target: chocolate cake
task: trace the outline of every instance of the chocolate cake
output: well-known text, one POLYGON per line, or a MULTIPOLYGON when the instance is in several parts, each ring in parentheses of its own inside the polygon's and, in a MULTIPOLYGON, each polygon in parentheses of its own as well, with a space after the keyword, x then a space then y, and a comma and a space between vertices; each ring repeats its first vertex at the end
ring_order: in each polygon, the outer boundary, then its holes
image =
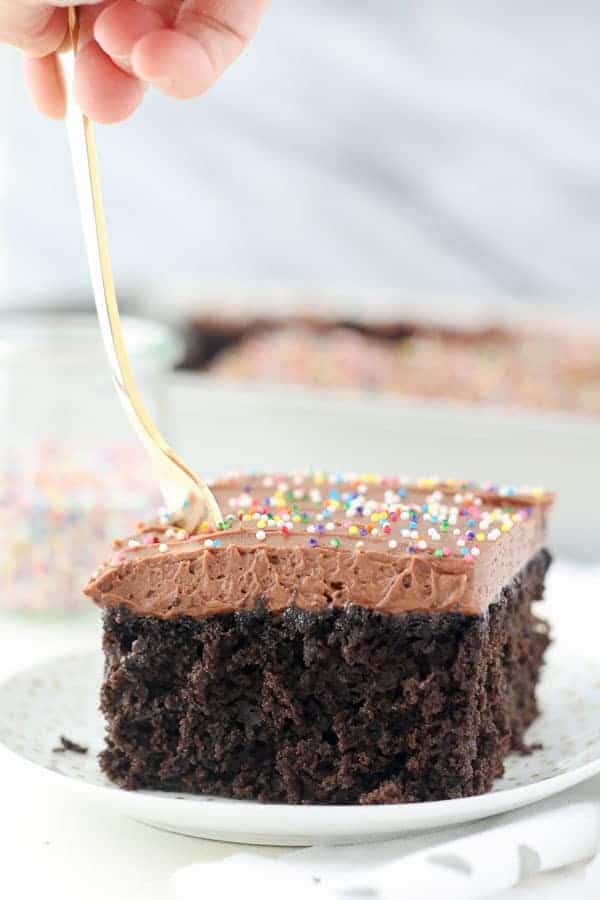
POLYGON ((100 760, 104 771, 117 785, 288 803, 378 803, 423 801, 470 796, 490 790, 508 752, 525 748, 525 730, 537 714, 535 692, 549 632, 532 607, 542 596, 550 555, 544 547, 546 515, 552 499, 547 493, 452 481, 389 479, 366 475, 327 476, 316 473, 284 476, 233 476, 213 486, 225 519, 214 533, 205 522, 191 535, 163 514, 157 524, 141 525, 134 537, 115 542, 113 554, 88 583, 85 593, 103 608, 105 667, 100 704, 106 719, 106 745, 100 760))

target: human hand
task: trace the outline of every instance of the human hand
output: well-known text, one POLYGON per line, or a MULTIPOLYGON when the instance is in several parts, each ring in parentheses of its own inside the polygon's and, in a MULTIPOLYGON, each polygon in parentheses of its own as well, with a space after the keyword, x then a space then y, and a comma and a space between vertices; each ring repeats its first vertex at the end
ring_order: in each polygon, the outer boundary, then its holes
MULTIPOLYGON (((149 84, 171 97, 188 98, 204 93, 242 52, 255 32, 268 0, 106 0, 83 0, 84 5, 78 6, 79 26, 78 50, 75 66, 75 96, 82 110, 96 122, 109 123, 125 119, 136 109, 149 84)), ((0 40, 20 48, 25 53, 25 78, 35 105, 47 115, 60 119, 65 113, 65 94, 57 52, 66 39, 68 7, 64 0, 0 0, 0 40)))

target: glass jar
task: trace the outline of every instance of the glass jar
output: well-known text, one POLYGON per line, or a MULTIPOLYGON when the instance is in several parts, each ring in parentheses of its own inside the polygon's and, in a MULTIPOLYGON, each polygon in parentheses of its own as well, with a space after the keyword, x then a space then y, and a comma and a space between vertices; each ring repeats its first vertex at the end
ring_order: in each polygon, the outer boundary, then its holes
MULTIPOLYGON (((73 610, 87 603, 80 590, 105 555, 113 538, 127 533, 160 503, 152 470, 119 402, 104 353, 97 322, 94 314, 10 313, 0 315, 0 608, 15 610, 73 610)), ((123 318, 124 337, 140 390, 162 433, 171 434, 166 375, 181 355, 180 339, 161 324, 144 320, 123 318)))

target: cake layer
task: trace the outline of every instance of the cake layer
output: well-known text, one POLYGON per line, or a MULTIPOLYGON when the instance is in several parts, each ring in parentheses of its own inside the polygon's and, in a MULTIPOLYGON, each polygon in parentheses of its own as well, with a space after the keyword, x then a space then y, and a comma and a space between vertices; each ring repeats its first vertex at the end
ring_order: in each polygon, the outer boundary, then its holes
POLYGON ((405 479, 361 475, 329 476, 317 473, 282 476, 233 476, 213 486, 225 519, 214 533, 205 522, 197 534, 187 534, 165 515, 158 524, 141 525, 138 533, 115 543, 113 554, 88 583, 85 592, 103 607, 123 606, 138 614, 165 618, 214 616, 260 607, 276 613, 288 608, 317 611, 358 606, 390 614, 414 611, 479 615, 496 599, 504 585, 537 553, 544 543, 546 514, 552 496, 539 490, 527 491, 454 481, 423 480, 414 484, 405 479))
POLYGON ((104 613, 105 674, 101 705, 107 721, 107 743, 100 762, 108 777, 124 787, 196 792, 246 799, 300 803, 372 803, 432 800, 467 796, 487 791, 503 769, 503 759, 511 747, 522 748, 524 730, 536 714, 535 687, 547 639, 547 628, 532 613, 532 603, 541 598, 549 555, 542 549, 493 598, 486 615, 414 612, 398 616, 356 606, 334 606, 318 612, 299 609, 294 595, 280 614, 269 613, 267 601, 258 595, 251 609, 205 617, 136 615, 126 604, 110 606, 104 613))

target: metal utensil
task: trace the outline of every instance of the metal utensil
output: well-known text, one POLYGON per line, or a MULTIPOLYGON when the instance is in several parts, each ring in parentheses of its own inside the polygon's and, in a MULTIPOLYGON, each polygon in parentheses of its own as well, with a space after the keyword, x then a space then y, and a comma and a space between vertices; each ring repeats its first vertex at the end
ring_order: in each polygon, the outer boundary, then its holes
POLYGON ((103 340, 118 395, 133 426, 154 464, 167 509, 174 519, 189 531, 195 530, 200 522, 207 521, 212 531, 216 528, 222 517, 215 498, 203 480, 182 461, 162 437, 143 403, 134 379, 123 338, 110 260, 92 123, 79 109, 73 97, 73 79, 74 61, 77 50, 78 24, 76 8, 70 7, 69 12, 69 28, 71 47, 63 56, 67 98, 66 122, 94 297, 103 340))

